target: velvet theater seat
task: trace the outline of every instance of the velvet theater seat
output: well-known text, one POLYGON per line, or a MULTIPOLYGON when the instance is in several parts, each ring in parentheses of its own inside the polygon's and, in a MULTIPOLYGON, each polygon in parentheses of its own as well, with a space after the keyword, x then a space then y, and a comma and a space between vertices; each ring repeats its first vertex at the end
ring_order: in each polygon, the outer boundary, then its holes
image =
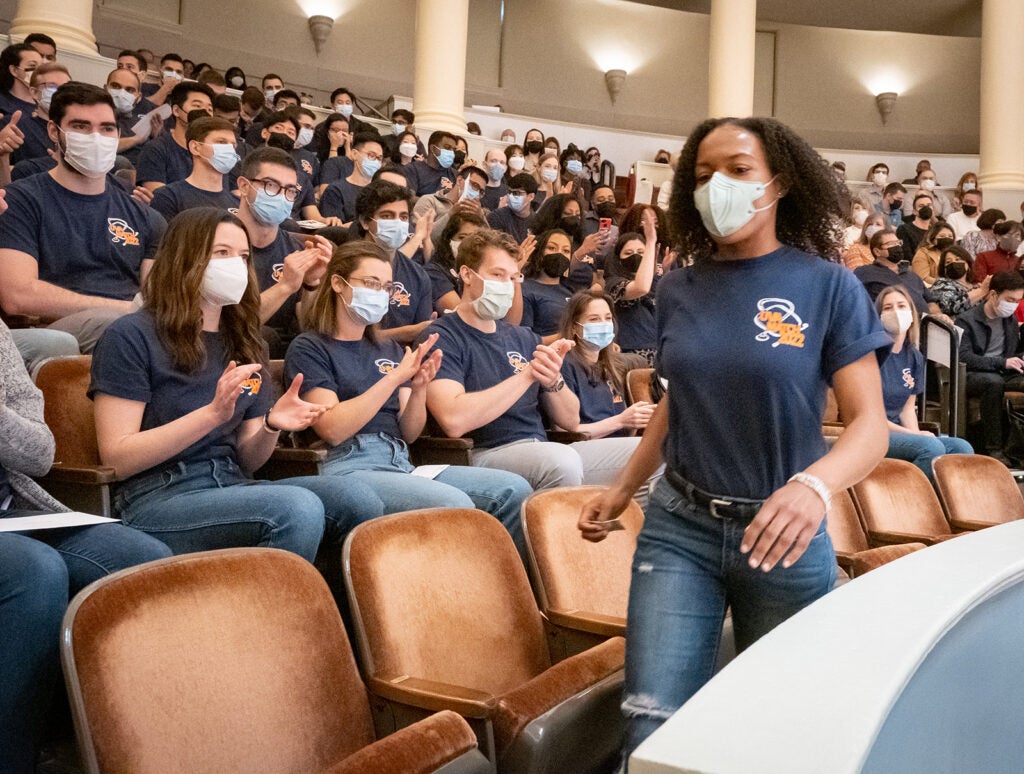
POLYGON ((915 542, 871 548, 849 490, 844 490, 833 495, 827 518, 827 529, 835 551, 838 565, 852 578, 877 567, 925 547, 925 543, 915 542))
POLYGON ((346 581, 362 666, 371 692, 378 698, 374 708, 378 729, 403 722, 429 710, 451 709, 470 719, 481 745, 502 772, 598 772, 613 767, 621 742, 622 720, 620 710, 624 640, 616 636, 582 653, 557 662, 546 645, 543 624, 524 569, 510 536, 492 516, 472 509, 434 509, 392 515, 361 524, 350 533, 343 550, 346 581))
POLYGON ((1013 476, 1005 466, 993 458, 981 455, 944 455, 934 459, 932 464, 937 489, 951 525, 956 529, 973 530, 1024 518, 1024 498, 1013 476))
POLYGON ((183 555, 116 573, 88 587, 73 600, 64 619, 62 654, 81 752, 89 772, 211 772, 445 772, 488 772, 490 764, 477 749, 473 731, 454 713, 439 714, 376 743, 367 699, 332 595, 314 567, 293 554, 272 549, 244 548, 183 555))

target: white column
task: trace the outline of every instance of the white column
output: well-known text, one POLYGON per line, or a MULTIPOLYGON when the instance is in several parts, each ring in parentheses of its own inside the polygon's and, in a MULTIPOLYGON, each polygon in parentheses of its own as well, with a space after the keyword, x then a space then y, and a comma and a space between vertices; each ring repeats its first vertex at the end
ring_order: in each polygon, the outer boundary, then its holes
POLYGON ((58 59, 61 51, 72 51, 83 54, 97 55, 96 41, 92 31, 92 20, 93 4, 92 0, 18 0, 17 8, 10 30, 11 36, 22 38, 34 32, 47 34, 55 40, 58 48, 58 59))
POLYGON ((434 129, 443 129, 464 134, 466 127, 464 112, 469 4, 469 0, 416 0, 416 44, 414 98, 413 109, 416 115, 416 124, 434 129))
POLYGON ((756 31, 756 0, 712 0, 711 6, 709 44, 709 117, 747 117, 753 113, 756 31))
POLYGON ((982 8, 982 23, 980 103, 980 158, 979 183, 982 188, 1024 189, 1024 102, 1017 91, 1024 78, 1024 3, 1020 0, 984 0, 982 8))

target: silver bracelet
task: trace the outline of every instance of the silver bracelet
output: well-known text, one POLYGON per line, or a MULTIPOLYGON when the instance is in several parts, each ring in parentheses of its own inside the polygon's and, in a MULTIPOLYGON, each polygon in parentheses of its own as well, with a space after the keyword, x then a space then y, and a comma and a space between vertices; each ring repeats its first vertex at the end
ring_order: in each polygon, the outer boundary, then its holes
POLYGON ((820 497, 824 504, 827 513, 829 508, 831 499, 831 493, 823 481, 815 475, 804 472, 798 472, 788 479, 787 483, 796 482, 808 487, 820 497))

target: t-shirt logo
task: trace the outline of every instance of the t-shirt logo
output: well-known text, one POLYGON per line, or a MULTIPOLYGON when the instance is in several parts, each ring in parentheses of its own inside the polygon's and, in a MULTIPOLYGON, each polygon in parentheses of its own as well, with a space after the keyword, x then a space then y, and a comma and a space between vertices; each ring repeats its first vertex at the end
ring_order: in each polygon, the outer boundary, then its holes
POLYGON ((521 353, 514 351, 510 351, 506 353, 509 363, 513 368, 516 374, 518 373, 528 366, 529 362, 521 353))
POLYGON ((378 368, 379 373, 385 375, 393 371, 399 365, 390 359, 381 358, 374 361, 375 366, 378 368))
POLYGON ((406 307, 410 305, 411 300, 411 296, 402 283, 397 281, 393 283, 393 287, 390 299, 390 304, 395 306, 406 307))
POLYGON ((272 265, 272 278, 274 283, 279 283, 283 277, 284 263, 277 263, 272 265))
POLYGON ((779 298, 764 298, 757 302, 758 313, 754 318, 754 323, 763 331, 755 336, 756 340, 764 342, 774 338, 773 348, 784 345, 800 348, 804 346, 805 336, 803 332, 808 326, 795 312, 794 304, 790 300, 779 298))
POLYGON ((905 387, 909 390, 913 390, 915 386, 915 382, 910 368, 904 368, 902 371, 902 380, 905 387))
POLYGON ((606 383, 610 390, 612 395, 612 404, 620 404, 624 403, 624 399, 621 393, 614 385, 611 381, 607 381, 606 383))
POLYGON ((259 373, 257 372, 240 384, 240 392, 245 395, 252 396, 256 396, 260 391, 262 383, 262 379, 259 373))
POLYGON ((304 172, 308 175, 313 176, 313 168, 311 164, 306 158, 301 161, 301 166, 304 172))
POLYGON ((108 230, 112 235, 112 242, 115 244, 122 244, 126 246, 139 246, 140 242, 138 232, 124 220, 119 218, 108 218, 108 230))

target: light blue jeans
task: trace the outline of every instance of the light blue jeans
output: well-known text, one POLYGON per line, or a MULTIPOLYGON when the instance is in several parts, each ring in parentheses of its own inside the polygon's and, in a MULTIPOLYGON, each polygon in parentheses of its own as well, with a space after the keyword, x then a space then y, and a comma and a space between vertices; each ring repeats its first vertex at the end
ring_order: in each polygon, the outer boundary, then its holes
POLYGON ((932 462, 934 458, 947 454, 974 454, 973 446, 964 439, 946 436, 927 436, 901 432, 890 431, 887 457, 911 462, 924 472, 932 480, 932 462))
POLYGON ((351 495, 358 500, 364 519, 387 514, 422 508, 478 508, 496 517, 509 532, 520 549, 523 545, 520 512, 522 503, 533 490, 523 477, 509 471, 450 465, 434 479, 411 475, 414 468, 409 459, 407 444, 384 433, 357 435, 331 450, 323 471, 328 477, 342 477, 351 495))
POLYGON ((788 570, 778 565, 768 573, 749 567, 748 558, 738 550, 749 519, 720 519, 682 497, 664 478, 655 486, 634 556, 627 621, 625 688, 622 708, 626 719, 625 758, 712 677, 727 607, 731 608, 737 651, 742 651, 771 629, 828 592, 835 583, 837 572, 834 551, 823 522, 803 556, 788 570))

